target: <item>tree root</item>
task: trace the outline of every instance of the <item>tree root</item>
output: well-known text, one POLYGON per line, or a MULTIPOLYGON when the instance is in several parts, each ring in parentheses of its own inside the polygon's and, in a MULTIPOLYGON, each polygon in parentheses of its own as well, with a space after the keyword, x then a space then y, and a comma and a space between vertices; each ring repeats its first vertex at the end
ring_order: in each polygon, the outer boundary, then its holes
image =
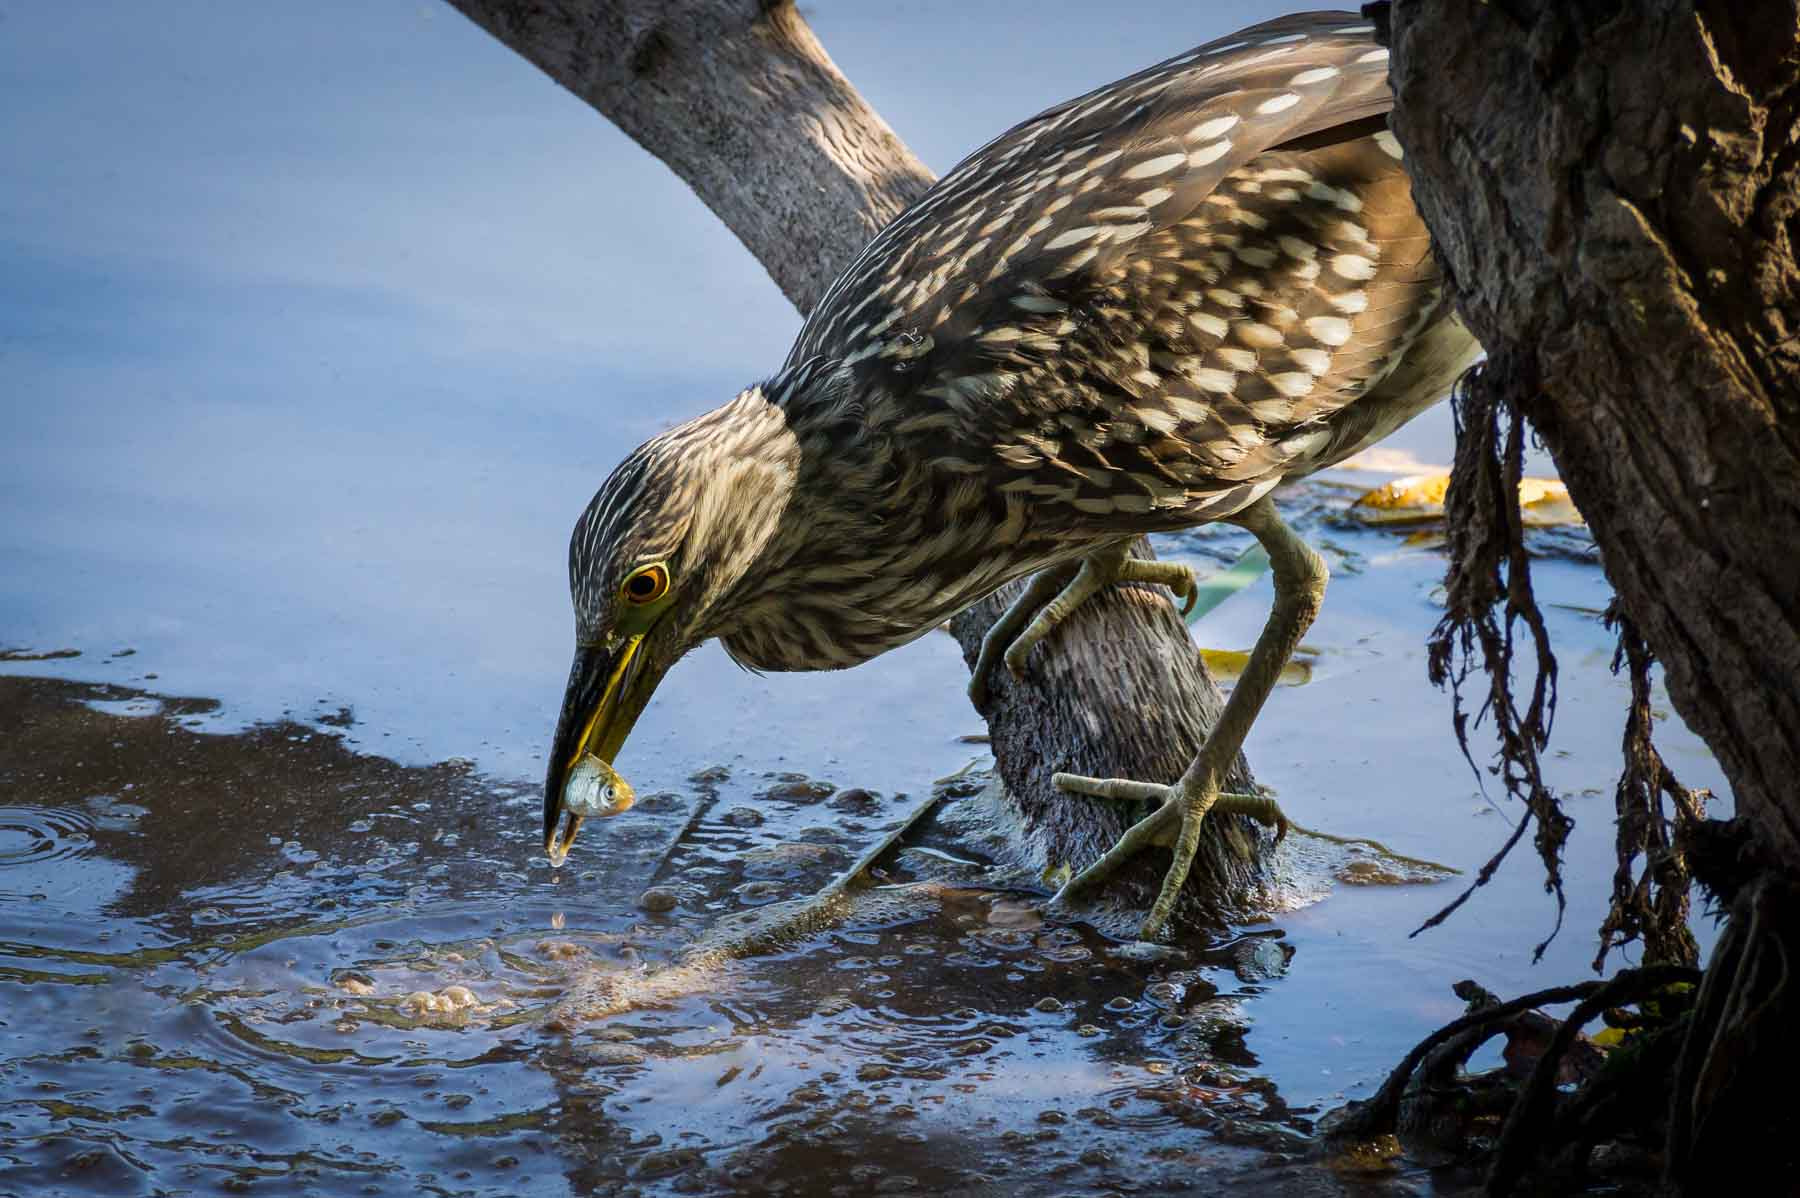
POLYGON ((1457 1071, 1488 1038, 1515 1025, 1541 1004, 1577 1001, 1576 1010, 1554 1027, 1527 1080, 1512 1099, 1491 1158, 1486 1188, 1488 1195, 1510 1195, 1533 1163, 1573 1156, 1630 1124, 1620 1116, 1643 1106, 1646 1095, 1666 1095, 1686 1020, 1669 1021, 1640 1033, 1629 1045, 1615 1049, 1566 1102, 1554 1101, 1583 1027, 1610 1008, 1656 997, 1672 985, 1698 981, 1697 969, 1669 964, 1625 971, 1611 979, 1550 988, 1501 1003, 1471 983, 1459 983, 1458 991, 1476 1008, 1423 1039, 1393 1070, 1373 1097, 1331 1115, 1325 1129, 1332 1142, 1364 1140, 1396 1132, 1441 1132, 1446 1123, 1437 1108, 1447 1099, 1487 1115, 1505 1095, 1496 1078, 1462 1079, 1457 1071))

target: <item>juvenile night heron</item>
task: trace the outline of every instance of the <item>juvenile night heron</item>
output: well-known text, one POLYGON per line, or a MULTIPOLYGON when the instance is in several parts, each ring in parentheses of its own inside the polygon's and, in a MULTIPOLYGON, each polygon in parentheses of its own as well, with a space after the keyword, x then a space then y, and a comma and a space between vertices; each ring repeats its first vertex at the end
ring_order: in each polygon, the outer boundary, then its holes
POLYGON ((1280 19, 1187 53, 1038 115, 975 152, 876 237, 817 304, 780 371, 723 406, 640 445, 607 480, 575 526, 569 555, 578 646, 549 763, 545 799, 546 847, 565 851, 581 821, 573 810, 559 842, 567 773, 588 753, 612 761, 666 669, 703 640, 716 636, 736 661, 759 671, 846 668, 914 639, 1013 579, 1038 574, 986 639, 971 690, 1002 660, 1013 669, 1082 600, 1113 581, 1154 581, 1190 595, 1194 580, 1186 569, 1127 556, 1136 536, 1223 520, 1246 526, 1269 551, 1277 596, 1272 614, 1210 738, 1181 779, 1169 785, 1057 776, 1064 790, 1162 800, 1069 889, 1087 887, 1145 844, 1174 841, 1175 854, 1144 934, 1160 929, 1188 872, 1203 818, 1213 808, 1279 820, 1272 802, 1219 794, 1220 780, 1323 595, 1326 567, 1279 518, 1267 494, 1282 480, 1340 461, 1432 404, 1479 351, 1447 306, 1387 121, 1386 56, 1354 14, 1318 13, 1280 19))

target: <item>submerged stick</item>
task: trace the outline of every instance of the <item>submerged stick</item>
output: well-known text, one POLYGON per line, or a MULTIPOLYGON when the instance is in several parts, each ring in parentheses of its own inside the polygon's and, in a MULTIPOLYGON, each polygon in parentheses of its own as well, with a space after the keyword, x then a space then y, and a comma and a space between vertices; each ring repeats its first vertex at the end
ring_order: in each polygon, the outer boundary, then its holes
MULTIPOLYGON (((671 1001, 717 982, 717 973, 734 961, 777 952, 801 940, 841 925, 856 911, 858 894, 874 887, 870 872, 874 865, 941 802, 941 795, 935 794, 918 804, 904 819, 832 881, 811 896, 729 916, 721 920, 670 965, 640 973, 584 976, 546 1017, 544 1025, 549 1030, 571 1030, 576 1025, 644 1005, 671 1001)), ((947 888, 933 882, 893 888, 898 893, 935 899, 947 888)))

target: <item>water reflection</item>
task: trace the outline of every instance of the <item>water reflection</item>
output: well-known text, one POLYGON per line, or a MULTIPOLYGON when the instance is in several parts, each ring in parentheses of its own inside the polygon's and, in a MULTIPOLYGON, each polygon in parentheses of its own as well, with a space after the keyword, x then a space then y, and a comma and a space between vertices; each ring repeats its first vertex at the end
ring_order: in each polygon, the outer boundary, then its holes
POLYGON ((673 962, 720 916, 809 893, 916 806, 914 798, 836 787, 802 775, 699 770, 681 791, 647 796, 630 818, 599 823, 580 871, 518 866, 514 820, 528 822, 534 796, 455 765, 404 769, 292 723, 221 737, 183 727, 185 705, 83 683, 0 678, 0 704, 24 733, 9 746, 0 828, 0 1001, 4 1001, 8 1179, 36 1193, 136 1194, 176 1189, 325 1193, 567 1193, 632 1185, 649 1191, 1058 1193, 1081 1187, 1176 1189, 1300 1149, 1311 1109, 1291 1109, 1245 1044, 1253 998, 1285 970, 1290 950, 1274 931, 1147 963, 1081 926, 1046 921, 1038 896, 966 884, 980 866, 932 837, 889 862, 883 895, 931 894, 931 900, 882 903, 785 954, 719 965, 699 984, 602 1020, 547 1032, 543 1018, 596 976, 642 977, 673 962), (652 881, 675 902, 645 902, 652 881))
MULTIPOLYGON (((642 773, 659 781, 625 817, 597 822, 564 869, 536 855, 536 789, 457 760, 408 767, 347 745, 337 704, 235 732, 219 705, 113 685, 0 676, 0 712, 13 734, 0 748, 0 1047, 7 1084, 0 1135, 9 1185, 30 1193, 136 1194, 185 1189, 291 1193, 944 1192, 1456 1193, 1464 1180, 1377 1158, 1329 1171, 1299 1158, 1318 1112, 1367 1090, 1419 1034, 1460 1010, 1447 982, 1466 975, 1508 991, 1581 970, 1609 865, 1607 785, 1622 708, 1596 609, 1603 585, 1589 560, 1551 548, 1538 575, 1562 661, 1564 704, 1547 769, 1580 820, 1568 857, 1570 926, 1538 972, 1526 960, 1545 907, 1527 862, 1503 874, 1445 930, 1412 942, 1404 936, 1448 896, 1437 872, 1369 845, 1292 836, 1279 862, 1285 910, 1214 944, 1139 952, 1043 914, 1040 893, 998 882, 968 848, 931 829, 883 861, 883 883, 845 924, 767 958, 680 966, 710 928, 812 892, 920 803, 916 723, 894 723, 877 753, 778 709, 788 760, 710 762, 671 750, 642 773)), ((1260 775, 1300 823, 1467 868, 1485 858, 1513 813, 1483 796, 1444 732, 1443 700, 1418 680, 1441 560, 1430 544, 1341 522, 1347 479, 1290 492, 1289 511, 1331 557, 1337 579, 1299 680, 1279 693, 1249 746, 1260 775)), ((1266 578, 1206 617, 1201 639, 1226 651, 1250 643, 1267 608, 1266 578)), ((1236 557, 1242 536, 1205 529, 1160 546, 1205 566, 1236 557)), ((1717 769, 1677 726, 1664 724, 1662 745, 1685 780, 1712 781, 1717 769)), ((930 720, 970 731, 948 687, 930 720)), ((965 761, 973 749, 944 734, 925 757, 965 761)), ((978 787, 961 778, 945 790, 964 803, 978 787)))

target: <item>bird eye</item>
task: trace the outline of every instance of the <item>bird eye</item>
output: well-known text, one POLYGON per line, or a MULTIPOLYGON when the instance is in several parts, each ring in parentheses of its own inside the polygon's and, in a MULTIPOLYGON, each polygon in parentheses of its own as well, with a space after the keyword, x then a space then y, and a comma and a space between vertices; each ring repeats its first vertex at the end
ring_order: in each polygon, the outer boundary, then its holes
POLYGON ((635 604, 647 604, 661 599, 669 591, 670 579, 667 569, 661 563, 640 569, 629 576, 622 585, 621 594, 629 602, 635 604))

